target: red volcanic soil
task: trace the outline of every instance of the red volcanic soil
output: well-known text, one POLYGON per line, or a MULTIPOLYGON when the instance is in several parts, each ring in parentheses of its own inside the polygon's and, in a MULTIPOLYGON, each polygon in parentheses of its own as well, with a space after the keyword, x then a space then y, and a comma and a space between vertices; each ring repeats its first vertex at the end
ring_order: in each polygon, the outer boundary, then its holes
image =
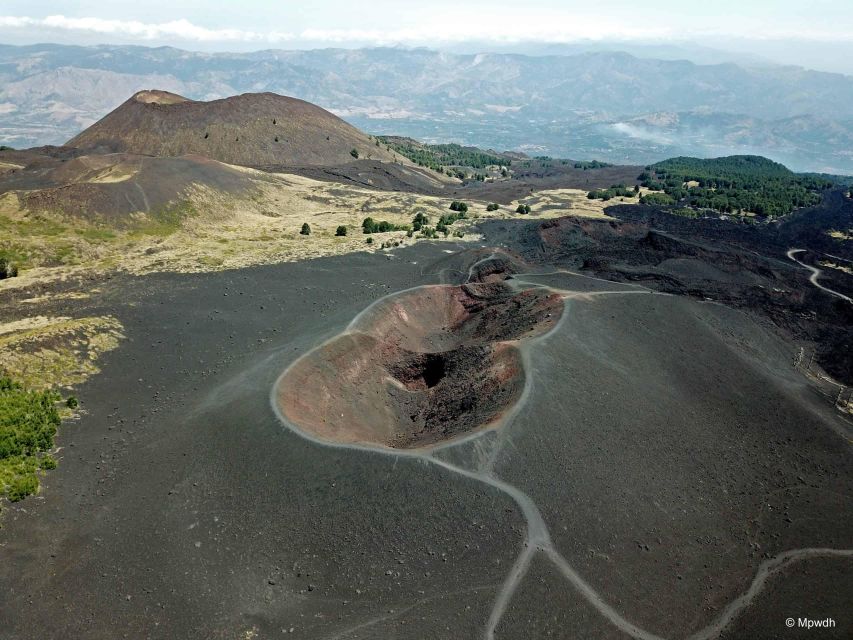
POLYGON ((280 380, 277 392, 280 409, 289 422, 311 436, 327 441, 409 449, 429 447, 493 425, 519 400, 525 385, 525 374, 518 342, 548 332, 560 317, 564 306, 559 296, 537 288, 516 293, 503 283, 471 283, 459 286, 425 286, 384 299, 363 312, 343 334, 321 346, 295 363, 280 380))

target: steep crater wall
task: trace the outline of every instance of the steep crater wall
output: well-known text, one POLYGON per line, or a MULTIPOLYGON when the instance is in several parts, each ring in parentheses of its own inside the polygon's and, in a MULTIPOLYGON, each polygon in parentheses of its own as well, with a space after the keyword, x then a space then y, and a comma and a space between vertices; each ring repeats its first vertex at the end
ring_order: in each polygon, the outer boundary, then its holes
POLYGON ((360 314, 345 332, 302 357, 280 379, 276 392, 280 411, 291 424, 312 437, 332 442, 405 449, 428 448, 494 425, 520 398, 525 385, 525 373, 519 343, 549 331, 563 314, 562 298, 542 288, 517 292, 502 282, 422 286, 381 300, 360 314))

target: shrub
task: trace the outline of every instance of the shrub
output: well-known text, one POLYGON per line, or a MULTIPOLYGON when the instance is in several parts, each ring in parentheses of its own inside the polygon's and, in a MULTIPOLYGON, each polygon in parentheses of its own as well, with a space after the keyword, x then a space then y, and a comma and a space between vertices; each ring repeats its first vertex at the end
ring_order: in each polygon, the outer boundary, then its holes
POLYGON ((353 148, 350 152, 350 154, 353 158, 358 159, 359 157, 359 153, 357 149, 353 148))
POLYGON ((12 263, 5 257, 0 257, 0 279, 15 277, 18 275, 18 269, 16 265, 12 263))
POLYGON ((495 211, 499 209, 499 205, 496 203, 491 203, 487 205, 486 210, 492 212, 490 211, 495 211))
POLYGON ((372 217, 368 217, 363 220, 362 225, 363 233, 367 234, 374 233, 382 233, 392 231, 407 230, 409 226, 403 225, 396 225, 387 221, 375 221, 372 217))
POLYGON ((531 210, 531 209, 530 205, 524 204, 519 204, 516 210, 516 213, 527 215, 525 214, 530 214, 531 210))
POLYGON ((346 236, 347 234, 347 227, 343 225, 341 225, 337 227, 335 235, 338 236, 346 236))
POLYGON ((300 235, 304 235, 307 236, 311 234, 311 229, 309 224, 307 223, 303 223, 300 231, 300 235))
POLYGON ((73 396, 69 396, 66 400, 66 406, 69 408, 74 409, 78 407, 79 403, 76 397, 72 395, 73 396))
POLYGON ((414 217, 412 221, 412 229, 415 231, 419 231, 421 228, 429 223, 428 217, 422 212, 418 212, 414 217))
POLYGON ((57 466, 57 462, 55 458, 48 453, 40 458, 39 463, 41 469, 46 470, 54 470, 57 466))
MULTIPOLYGON (((450 206, 451 210, 464 214, 468 211, 468 207, 466 203, 458 201, 453 201, 450 206)), ((464 217, 463 215, 459 217, 464 217)))
POLYGON ((367 244, 372 244, 374 243, 374 239, 372 237, 368 237, 366 241, 367 244))
POLYGON ((25 498, 26 496, 34 494, 38 491, 39 483, 37 476, 33 474, 19 475, 12 479, 8 486, 8 497, 11 502, 16 502, 25 498))
POLYGON ((650 205, 671 205, 675 202, 674 198, 664 193, 649 193, 640 197, 640 203, 650 205))

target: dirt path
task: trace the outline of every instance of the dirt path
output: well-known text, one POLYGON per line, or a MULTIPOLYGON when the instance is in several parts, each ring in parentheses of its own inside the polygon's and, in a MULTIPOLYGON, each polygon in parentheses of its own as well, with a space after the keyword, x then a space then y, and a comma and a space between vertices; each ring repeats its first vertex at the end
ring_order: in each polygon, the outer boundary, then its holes
POLYGON ((846 301, 853 304, 853 299, 841 293, 837 292, 822 285, 818 281, 818 279, 823 272, 821 269, 811 266, 800 261, 794 257, 795 254, 807 251, 806 249, 791 248, 787 253, 787 257, 810 271, 811 271, 810 281, 813 285, 822 290, 846 301))
MULTIPOLYGON (((547 525, 537 504, 521 489, 498 478, 493 471, 495 458, 506 441, 501 436, 502 428, 509 423, 525 403, 530 391, 531 380, 528 372, 524 393, 516 406, 496 428, 498 435, 491 444, 491 450, 481 465, 474 470, 459 466, 435 455, 440 451, 445 451, 482 438, 496 429, 478 431, 429 450, 400 450, 360 444, 336 443, 314 437, 289 422, 278 407, 278 384, 296 363, 292 363, 281 375, 272 389, 270 399, 273 410, 285 426, 300 436, 325 447, 368 451, 397 457, 412 458, 437 466, 457 476, 485 484, 512 499, 518 506, 525 520, 526 530, 523 545, 498 592, 493 602, 483 635, 484 640, 494 640, 498 628, 528 570, 535 555, 541 553, 552 562, 566 580, 612 625, 636 640, 663 640, 661 636, 640 627, 624 617, 560 554, 553 542, 547 525)), ((817 557, 853 557, 853 550, 820 548, 805 548, 787 551, 762 563, 748 589, 727 605, 712 623, 691 636, 688 640, 710 640, 718 636, 760 593, 770 576, 797 561, 817 557)), ((551 289, 565 300, 582 301, 598 295, 641 294, 650 295, 671 295, 656 292, 635 284, 631 290, 594 292, 557 289, 528 281, 519 275, 515 280, 515 287, 529 285, 551 289)), ((395 292, 382 298, 355 316, 347 329, 351 328, 375 305, 402 292, 395 292)), ((526 360, 535 344, 557 329, 559 323, 547 333, 532 339, 524 352, 526 360)), ((802 264, 813 271, 812 281, 816 286, 849 301, 845 296, 824 288, 816 282, 821 270, 802 264)), ((356 628, 372 625, 377 620, 370 620, 356 628)), ((788 257, 798 262, 792 255, 800 250, 791 250, 788 257)), ((553 273, 581 275, 561 270, 553 273)), ((561 322, 569 315, 566 307, 561 322)), ((494 258, 493 254, 475 264, 494 258)))

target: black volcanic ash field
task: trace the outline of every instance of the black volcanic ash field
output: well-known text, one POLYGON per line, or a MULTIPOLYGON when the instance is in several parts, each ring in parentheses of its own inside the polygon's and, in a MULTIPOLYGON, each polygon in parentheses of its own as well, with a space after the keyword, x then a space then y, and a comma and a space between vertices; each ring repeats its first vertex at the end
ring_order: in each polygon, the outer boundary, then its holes
MULTIPOLYGON (((636 283, 612 283, 541 266, 538 275, 515 274, 520 288, 543 283, 566 299, 563 318, 529 350, 525 394, 501 428, 427 455, 338 448, 310 441, 284 426, 270 405, 270 390, 287 366, 346 329, 358 314, 385 295, 427 285, 457 286, 483 252, 470 249, 448 256, 439 247, 421 244, 392 255, 355 255, 220 273, 113 278, 78 313, 115 313, 125 326, 127 341, 103 359, 103 372, 78 389, 88 415, 59 434, 61 466, 46 478, 43 496, 6 511, 0 539, 0 612, 4 638, 56 637, 114 638, 118 629, 129 637, 466 638, 503 637, 711 637, 760 624, 767 637, 779 636, 792 602, 785 581, 794 580, 823 611, 851 590, 849 560, 820 550, 851 549, 853 477, 846 423, 790 364, 791 347, 745 313, 699 299, 655 293, 636 283), (806 550, 769 575, 764 588, 729 616, 727 606, 747 591, 769 561, 793 550, 806 550)), ((850 635, 849 621, 840 620, 834 636, 850 635)))

